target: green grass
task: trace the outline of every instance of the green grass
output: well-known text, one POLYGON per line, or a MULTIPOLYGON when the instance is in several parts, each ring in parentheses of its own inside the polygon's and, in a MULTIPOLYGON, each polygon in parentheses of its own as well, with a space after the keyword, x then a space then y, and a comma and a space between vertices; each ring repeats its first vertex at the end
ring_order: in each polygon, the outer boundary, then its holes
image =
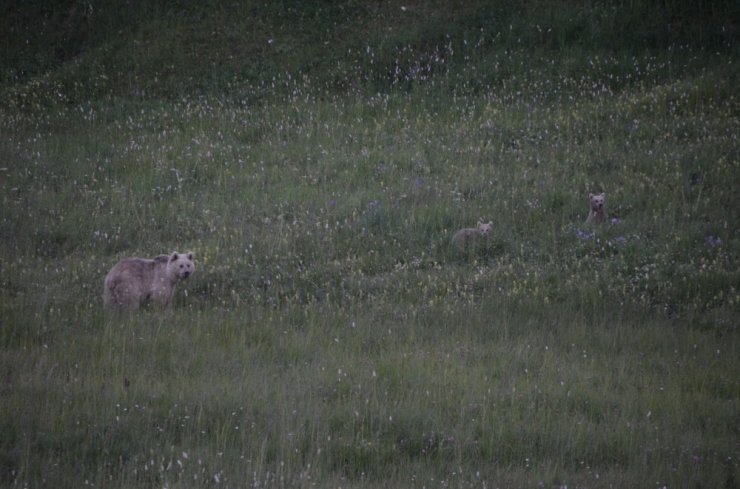
MULTIPOLYGON (((737 447, 730 431, 736 415, 735 344, 718 350, 716 337, 666 320, 644 319, 621 310, 596 322, 570 310, 528 313, 491 301, 479 306, 440 305, 416 311, 390 310, 388 304, 347 309, 314 306, 292 307, 280 311, 267 307, 219 311, 178 310, 136 316, 126 320, 105 320, 92 307, 70 326, 25 331, 5 356, 13 395, 4 397, 5 408, 22 416, 5 420, 4 465, 18 471, 10 475, 33 485, 45 480, 74 486, 86 479, 98 485, 209 485, 215 475, 231 486, 252 485, 254 477, 278 485, 437 485, 528 484, 625 485, 648 476, 668 485, 691 483, 721 485, 737 471, 730 458, 737 447)), ((61 319, 51 311, 47 321, 57 325, 61 319)))
POLYGON ((580 2, 558 9, 543 1, 515 7, 490 2, 432 3, 421 6, 354 2, 246 4, 249 15, 228 2, 173 7, 152 3, 149 11, 123 11, 114 3, 100 2, 90 13, 28 5, 18 11, 47 19, 47 35, 65 48, 50 54, 36 36, 21 42, 25 16, 6 30, 11 54, 3 62, 0 143, 0 486, 43 487, 735 487, 740 477, 737 439, 740 404, 738 333, 738 176, 737 56, 731 3, 719 2, 698 12, 687 2, 667 2, 659 16, 646 1, 608 7, 580 2), (102 311, 102 278, 118 259, 128 256, 151 256, 172 251, 195 251, 197 272, 179 287, 172 309, 117 316, 102 311), (450 247, 451 235, 481 220, 493 220, 494 232, 481 247, 463 255, 450 247), (589 192, 603 192, 611 221, 601 226, 585 225, 589 192), (616 36, 625 22, 632 22, 629 36, 616 36))

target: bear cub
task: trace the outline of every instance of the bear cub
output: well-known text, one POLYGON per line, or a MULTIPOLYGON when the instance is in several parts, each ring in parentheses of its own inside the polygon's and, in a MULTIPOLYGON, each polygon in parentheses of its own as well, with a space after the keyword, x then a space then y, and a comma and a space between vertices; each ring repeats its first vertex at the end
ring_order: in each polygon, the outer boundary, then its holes
POLYGON ((587 218, 586 223, 593 223, 598 224, 602 223, 606 221, 606 214, 604 209, 605 197, 605 192, 600 194, 589 194, 590 210, 587 218))
POLYGON ((451 241, 452 245, 460 250, 464 250, 471 246, 475 245, 479 240, 488 236, 492 229, 492 221, 485 223, 479 221, 476 228, 463 228, 457 231, 453 236, 451 241))
POLYGON ((135 310, 149 302, 161 307, 169 306, 174 295, 176 283, 189 277, 195 270, 192 252, 184 253, 174 252, 170 255, 159 255, 152 259, 135 258, 126 258, 117 263, 109 272, 105 278, 103 297, 104 304, 108 309, 129 310, 135 310))

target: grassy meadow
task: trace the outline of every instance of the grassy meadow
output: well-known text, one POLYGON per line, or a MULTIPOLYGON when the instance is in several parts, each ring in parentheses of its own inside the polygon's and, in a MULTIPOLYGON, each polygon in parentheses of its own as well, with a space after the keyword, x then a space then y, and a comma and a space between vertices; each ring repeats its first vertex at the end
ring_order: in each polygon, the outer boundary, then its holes
POLYGON ((0 119, 0 487, 201 488, 359 487, 466 488, 734 488, 740 484, 740 227, 740 110, 736 3, 640 2, 551 4, 545 0, 519 3, 471 1, 408 5, 392 2, 153 2, 145 9, 126 8, 112 1, 4 6, 0 119), (104 274, 122 257, 151 257, 176 250, 196 253, 196 274, 179 286, 172 308, 119 315, 104 312, 101 297, 104 274), (454 231, 492 220, 493 234, 463 253, 449 245, 454 231), (586 225, 589 193, 606 192, 607 223, 586 225))

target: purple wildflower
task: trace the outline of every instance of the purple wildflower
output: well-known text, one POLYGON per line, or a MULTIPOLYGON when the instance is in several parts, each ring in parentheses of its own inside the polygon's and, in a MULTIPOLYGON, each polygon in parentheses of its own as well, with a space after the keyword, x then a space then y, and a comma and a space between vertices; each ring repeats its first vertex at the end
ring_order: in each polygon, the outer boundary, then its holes
POLYGON ((585 231, 577 228, 576 233, 577 237, 582 240, 588 240, 593 239, 594 235, 592 232, 585 231))
POLYGON ((705 241, 710 247, 717 247, 722 245, 723 243, 722 239, 718 237, 714 237, 713 235, 710 235, 706 236, 705 241))

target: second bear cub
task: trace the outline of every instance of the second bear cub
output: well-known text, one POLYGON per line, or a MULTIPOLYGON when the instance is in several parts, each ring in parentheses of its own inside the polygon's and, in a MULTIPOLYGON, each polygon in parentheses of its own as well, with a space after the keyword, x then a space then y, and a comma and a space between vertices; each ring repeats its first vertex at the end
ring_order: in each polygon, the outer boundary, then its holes
POLYGON ((492 221, 485 223, 479 221, 476 228, 463 228, 457 231, 453 236, 451 241, 452 245, 456 247, 460 250, 464 250, 471 246, 475 245, 479 239, 484 238, 489 235, 492 229, 492 221))
POLYGON ((590 210, 586 222, 589 223, 602 223, 606 221, 606 215, 604 207, 605 199, 605 192, 600 194, 589 194, 590 210))

